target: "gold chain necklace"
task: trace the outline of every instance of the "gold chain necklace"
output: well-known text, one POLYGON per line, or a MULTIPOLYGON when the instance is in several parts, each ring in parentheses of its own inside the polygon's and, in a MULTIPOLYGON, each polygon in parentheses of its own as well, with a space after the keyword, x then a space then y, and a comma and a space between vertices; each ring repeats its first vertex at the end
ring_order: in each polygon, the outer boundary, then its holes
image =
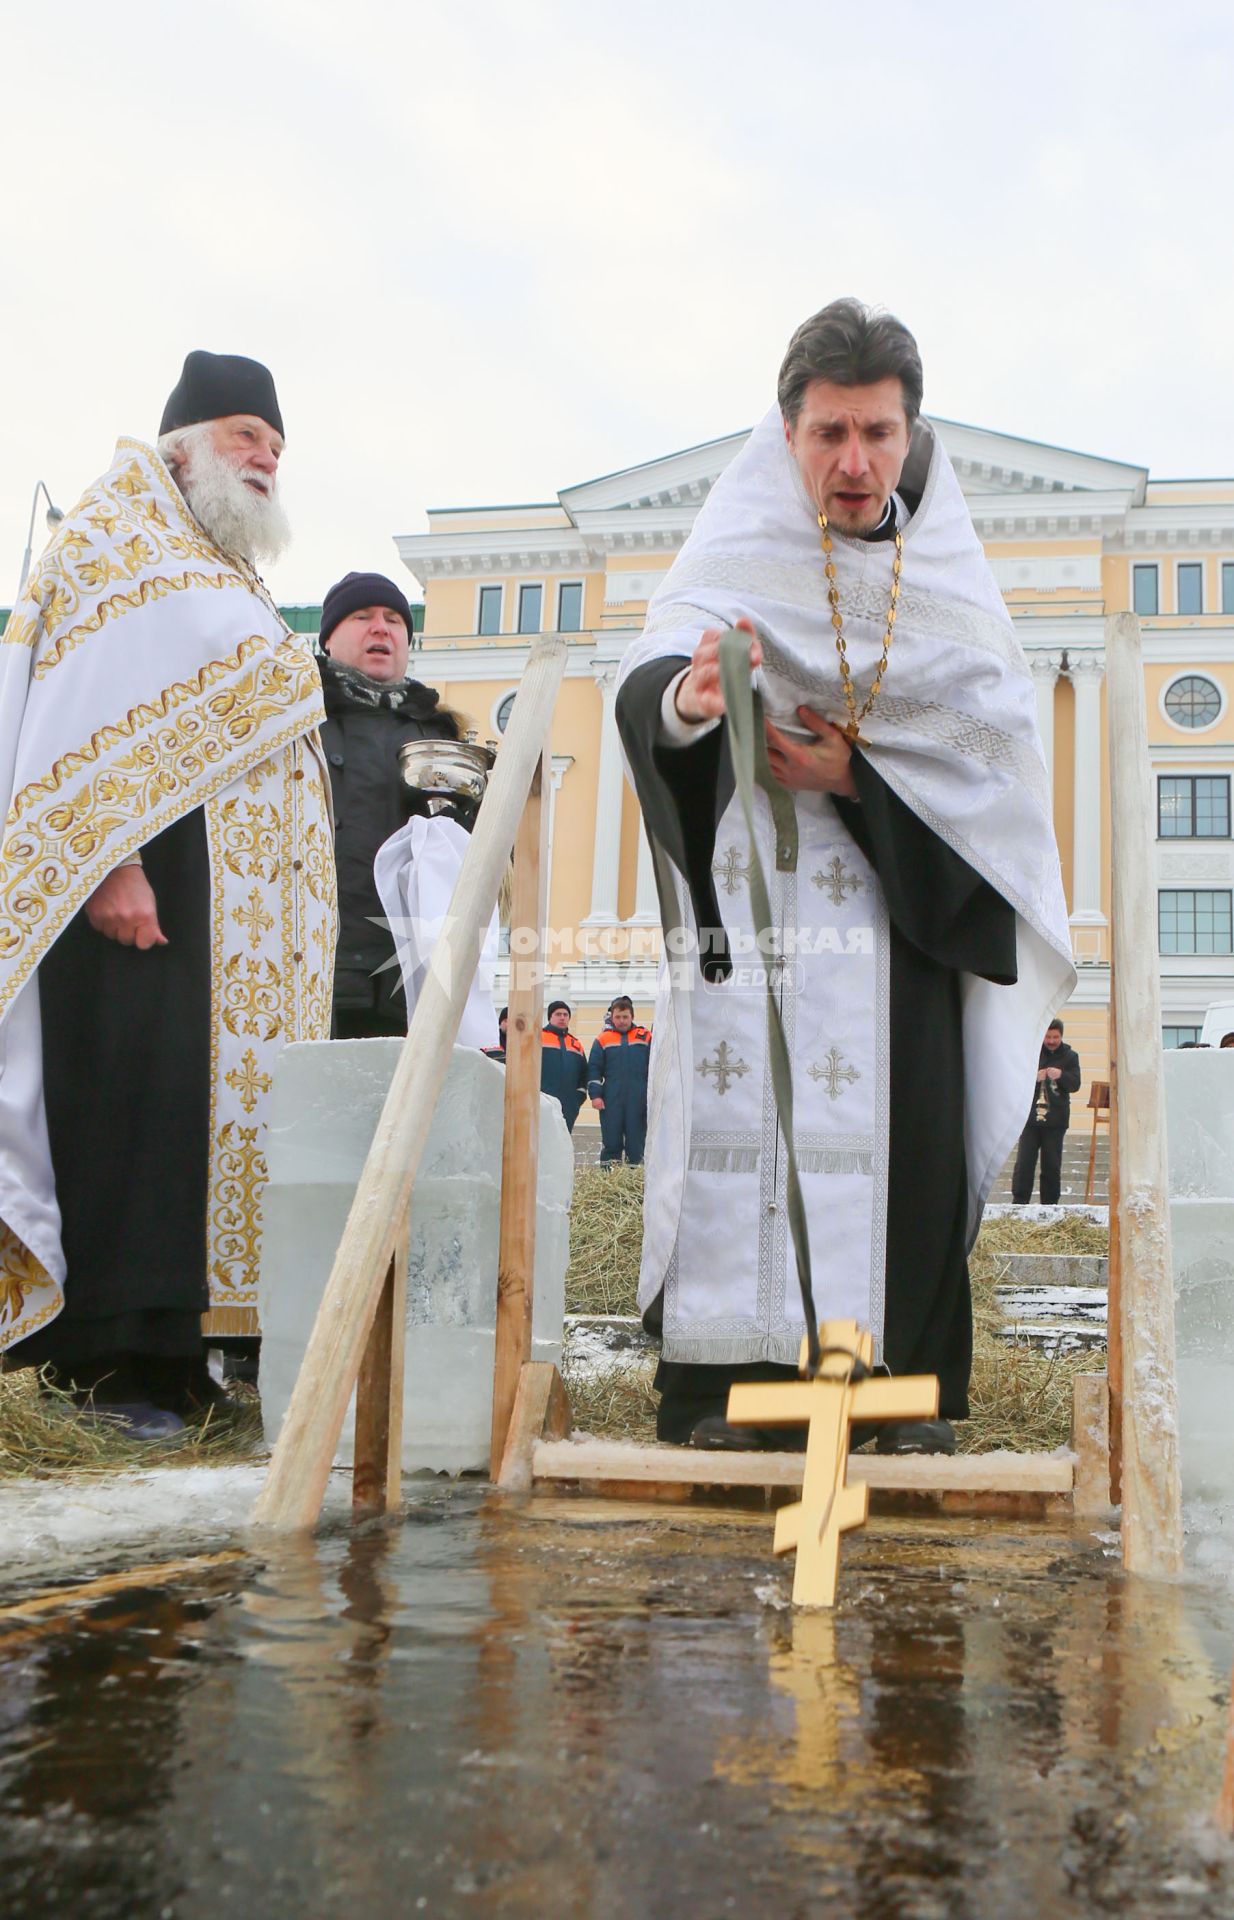
POLYGON ((859 724, 869 715, 879 694, 887 667, 896 616, 902 566, 902 533, 896 529, 890 601, 881 657, 867 698, 858 713, 847 655, 831 539, 826 515, 820 508, 817 513, 828 584, 827 590, 839 662, 842 687, 850 719, 842 730, 850 744, 860 743, 859 724))

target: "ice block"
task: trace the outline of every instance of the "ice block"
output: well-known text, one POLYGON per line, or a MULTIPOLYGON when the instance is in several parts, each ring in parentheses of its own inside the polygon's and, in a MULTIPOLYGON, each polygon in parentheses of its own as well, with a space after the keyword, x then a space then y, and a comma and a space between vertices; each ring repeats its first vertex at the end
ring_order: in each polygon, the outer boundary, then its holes
POLYGON ((1164 1054, 1182 1486, 1185 1499, 1204 1501, 1234 1522, 1234 1051, 1187 1049, 1164 1054))
MULTIPOLYGON (((403 1471, 426 1469, 455 1473, 488 1466, 505 1069, 473 1049, 455 1047, 410 1204, 403 1471)), ((402 1042, 396 1038, 292 1044, 279 1056, 272 1090, 260 1289, 262 1344, 259 1379, 265 1435, 271 1445, 279 1432, 402 1042)), ((532 1358, 556 1362, 560 1359, 574 1155, 559 1103, 546 1095, 541 1101, 532 1358)), ((341 1464, 351 1461, 353 1409, 349 1408, 338 1455, 341 1464)))

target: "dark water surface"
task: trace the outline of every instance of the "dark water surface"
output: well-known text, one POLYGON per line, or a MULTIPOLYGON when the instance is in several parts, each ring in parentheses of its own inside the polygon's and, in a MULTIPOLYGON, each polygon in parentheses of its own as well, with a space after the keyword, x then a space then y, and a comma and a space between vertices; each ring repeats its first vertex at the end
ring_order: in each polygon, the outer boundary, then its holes
POLYGON ((469 1488, 421 1493, 404 1525, 292 1544, 255 1543, 248 1557, 130 1584, 73 1613, 0 1618, 0 1915, 126 1916, 535 1916, 867 1916, 869 1920, 1043 1920, 1052 1915, 1234 1916, 1234 1859, 1209 1818, 1220 1781, 1234 1626, 1230 1594, 1129 1583, 1088 1531, 1065 1522, 877 1521, 845 1543, 840 1604, 831 1616, 787 1610, 791 1566, 771 1560, 769 1520, 744 1514, 506 1498, 469 1488))

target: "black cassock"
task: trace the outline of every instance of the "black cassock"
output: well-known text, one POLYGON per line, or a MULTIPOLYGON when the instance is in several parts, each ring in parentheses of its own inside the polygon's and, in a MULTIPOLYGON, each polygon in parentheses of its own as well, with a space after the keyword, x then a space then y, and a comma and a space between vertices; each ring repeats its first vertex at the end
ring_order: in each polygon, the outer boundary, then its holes
POLYGON ((117 1352, 184 1360, 202 1354, 201 1314, 208 1308, 206 1237, 211 1069, 210 876, 204 812, 198 807, 146 843, 141 854, 168 946, 142 952, 109 939, 92 929, 83 908, 71 921, 39 967, 45 1101, 66 1264, 65 1306, 55 1320, 9 1350, 10 1366, 51 1363, 59 1369, 80 1370, 117 1352))
MULTIPOLYGON (((880 877, 890 921, 890 1123, 884 1357, 891 1372, 939 1375, 943 1418, 966 1418, 972 1347, 972 1314, 967 1262, 967 1195, 960 974, 967 971, 1006 985, 1016 981, 1015 909, 913 813, 855 748, 851 765, 860 801, 834 800, 841 822, 880 877)), ((617 720, 649 833, 670 856, 689 886, 705 971, 720 978, 727 969, 727 946, 712 867, 717 825, 735 789, 724 724, 686 748, 659 743, 663 691, 686 663, 676 656, 652 661, 632 672, 617 695, 617 720)), ((765 1364, 723 1366, 662 1362, 658 1382, 693 1410, 720 1411, 731 1379, 779 1377, 793 1370, 765 1364)))

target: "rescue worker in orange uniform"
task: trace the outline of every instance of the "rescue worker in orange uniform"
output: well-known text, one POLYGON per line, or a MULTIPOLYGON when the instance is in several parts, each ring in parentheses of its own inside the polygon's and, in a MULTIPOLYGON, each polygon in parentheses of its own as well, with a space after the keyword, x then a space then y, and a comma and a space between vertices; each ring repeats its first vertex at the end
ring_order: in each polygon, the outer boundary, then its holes
POLYGON ((623 1154, 630 1165, 642 1165, 646 1134, 648 1076, 652 1029, 634 1024, 633 1002, 623 995, 614 1001, 610 1010, 610 1025, 593 1041, 588 1066, 588 1094, 594 1107, 599 1111, 602 1139, 601 1167, 619 1163, 623 1154))

